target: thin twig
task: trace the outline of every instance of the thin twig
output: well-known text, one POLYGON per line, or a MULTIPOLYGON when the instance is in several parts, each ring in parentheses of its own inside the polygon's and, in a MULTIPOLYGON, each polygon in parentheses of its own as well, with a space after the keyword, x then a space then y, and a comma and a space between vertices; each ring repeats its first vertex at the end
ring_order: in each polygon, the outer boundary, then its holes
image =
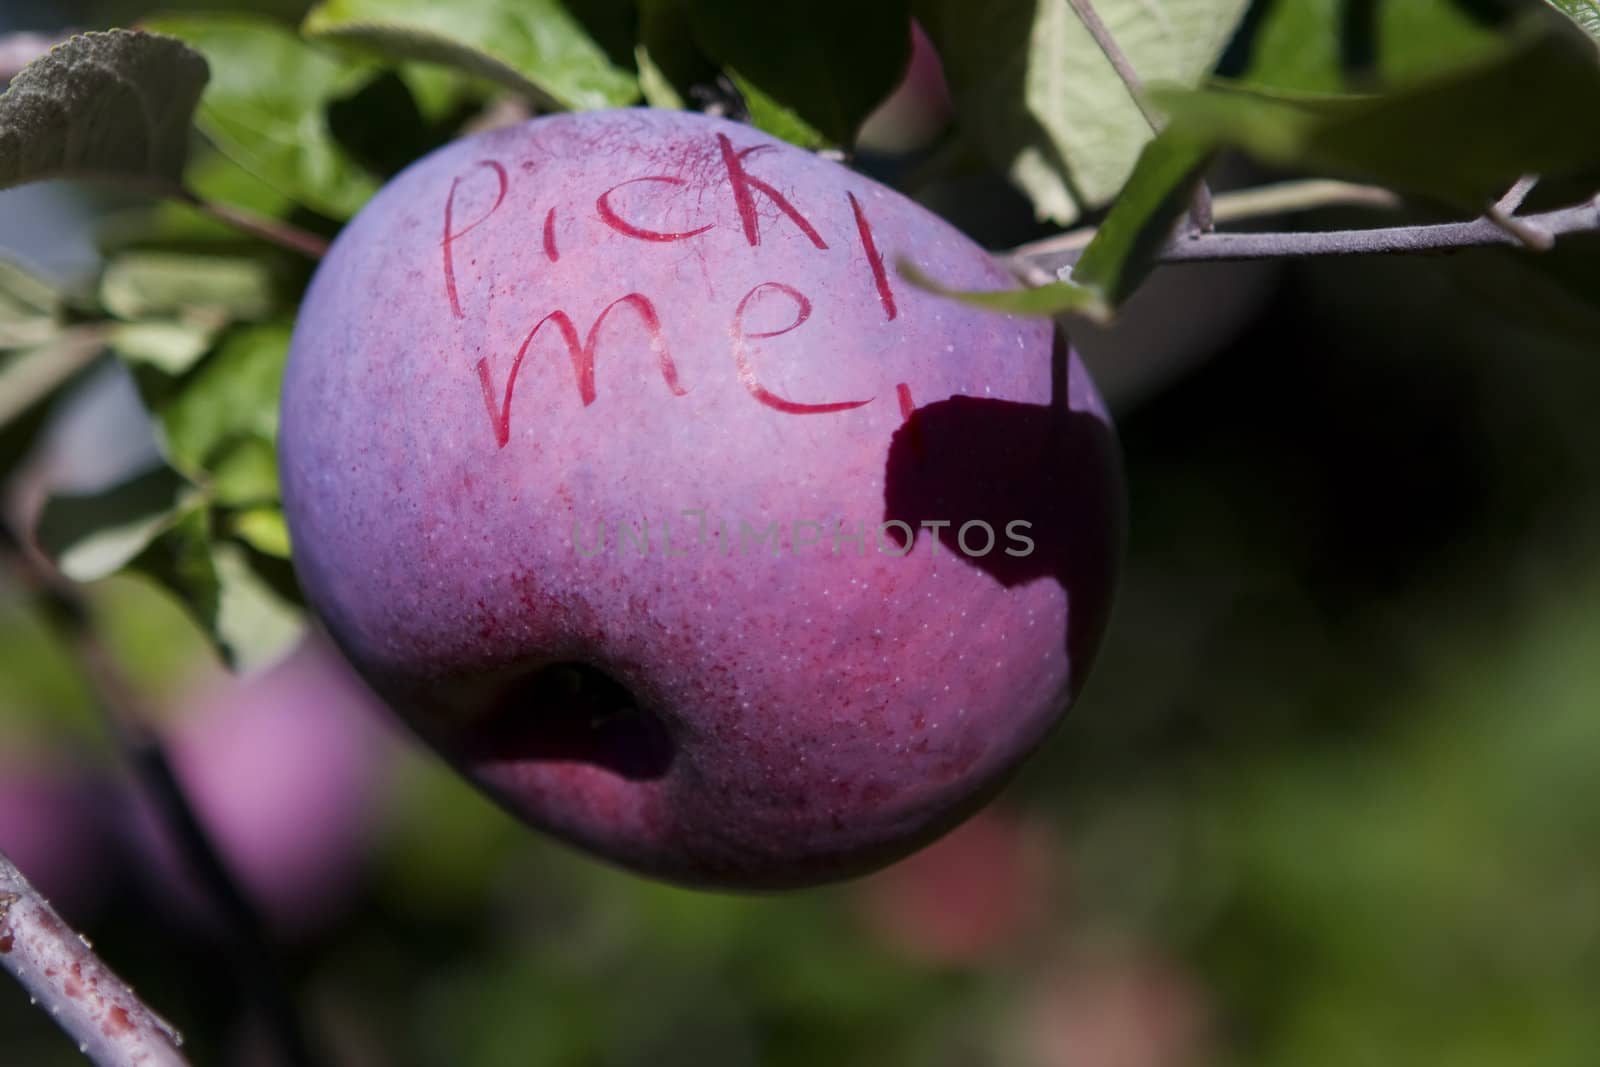
MULTIPOLYGON (((1218 194, 1213 199, 1213 218, 1215 223, 1233 222, 1331 206, 1367 206, 1387 208, 1397 207, 1401 201, 1394 193, 1377 187, 1330 180, 1305 180, 1285 182, 1218 194)), ((1016 247, 1011 254, 1015 259, 1040 263, 1054 261, 1059 265, 1073 261, 1078 253, 1092 241, 1098 230, 1094 227, 1083 227, 1016 247)))
POLYGON ((1526 198, 1539 181, 1539 175, 1524 175, 1493 205, 1495 209, 1507 215, 1513 214, 1520 209, 1526 198))
POLYGON ((1521 178, 1485 212, 1485 216, 1523 245, 1535 251, 1547 251, 1553 244, 1553 236, 1515 214, 1538 181, 1538 175, 1526 175, 1521 178))
POLYGON ((1122 81, 1140 112, 1152 130, 1159 131, 1161 124, 1161 118, 1151 107, 1145 97, 1142 81, 1129 60, 1095 10, 1090 0, 1066 0, 1122 81))
MULTIPOLYGON (((1486 215, 1472 221, 1354 230, 1272 233, 1215 233, 1174 238, 1157 257, 1162 264, 1382 254, 1428 254, 1475 247, 1522 246, 1521 240, 1486 215)), ((1600 195, 1579 205, 1526 216, 1520 220, 1534 226, 1552 239, 1571 234, 1600 232, 1600 195)), ((1076 253, 1052 252, 1045 256, 1025 255, 1019 261, 1027 265, 1023 278, 1037 277, 1039 272, 1067 266, 1076 259, 1076 253)))
POLYGON ((1491 206, 1486 211, 1483 218, 1505 233, 1514 242, 1534 251, 1546 251, 1553 247, 1555 237, 1528 219, 1518 217, 1503 211, 1497 206, 1491 206))
MULTIPOLYGON (((1297 257, 1384 254, 1424 254, 1474 247, 1521 244, 1520 239, 1486 216, 1472 221, 1357 230, 1289 233, 1235 234, 1215 233, 1171 242, 1160 258, 1164 263, 1297 257)), ((1563 235, 1600 231, 1600 196, 1582 204, 1524 217, 1521 221, 1533 226, 1553 239, 1563 235)))
MULTIPOLYGON (((22 585, 36 595, 44 614, 79 662, 115 742, 131 765, 139 785, 158 810, 186 866, 221 916, 227 951, 243 995, 264 1013, 284 1064, 299 1067, 317 1063, 296 1008, 281 979, 259 915, 225 865, 210 836, 197 817, 159 741, 146 724, 151 720, 118 661, 104 644, 76 587, 56 574, 37 554, 18 544, 14 553, 22 585)), ((10 540, 10 532, 0 528, 0 543, 10 540)))
POLYGON ((20 982, 30 996, 78 1045, 79 1051, 100 1067, 187 1067, 187 1059, 178 1051, 182 1038, 99 959, 86 939, 73 932, 2 851, 0 855, 0 964, 20 982))
POLYGON ((1203 180, 1196 184, 1189 207, 1188 218, 1191 230, 1200 233, 1209 233, 1215 228, 1215 210, 1213 197, 1209 184, 1203 180))
POLYGON ((277 219, 262 216, 238 207, 205 199, 187 189, 183 189, 172 195, 182 202, 233 228, 313 259, 320 259, 328 252, 329 242, 321 237, 277 219))

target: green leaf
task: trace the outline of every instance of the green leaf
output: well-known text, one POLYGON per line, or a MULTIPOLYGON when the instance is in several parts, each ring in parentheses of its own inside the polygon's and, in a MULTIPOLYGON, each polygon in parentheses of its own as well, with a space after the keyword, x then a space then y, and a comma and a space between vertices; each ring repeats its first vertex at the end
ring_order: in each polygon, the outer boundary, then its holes
POLYGON ((111 329, 108 339, 117 356, 129 364, 151 366, 168 376, 175 377, 187 372, 212 348, 219 329, 217 324, 150 321, 115 324, 111 329))
POLYGON ((936 281, 909 262, 903 259, 897 262, 898 272, 914 286, 970 306, 1003 313, 1033 316, 1053 316, 1070 313, 1098 322, 1109 321, 1110 309, 1096 290, 1068 281, 1062 281, 1038 287, 978 291, 953 289, 936 281))
POLYGON ((291 557, 291 541, 286 521, 281 509, 274 507, 254 507, 234 513, 231 520, 231 533, 239 540, 264 554, 286 560, 291 557))
POLYGON ((250 671, 275 661, 291 650, 303 636, 306 624, 304 612, 285 598, 257 572, 246 552, 238 546, 223 541, 212 545, 212 562, 219 593, 216 613, 211 622, 213 634, 230 666, 239 671, 250 671))
POLYGON ((39 404, 96 359, 104 349, 106 342, 105 332, 99 323, 72 327, 58 331, 47 340, 33 347, 0 355, 0 428, 6 427, 21 416, 36 409, 39 404))
POLYGON ((1260 6, 1260 16, 1241 45, 1249 58, 1237 76, 1242 83, 1258 87, 1325 93, 1354 89, 1369 90, 1439 72, 1495 49, 1501 41, 1495 25, 1460 0, 1407 0, 1354 7, 1345 0, 1277 0, 1260 6))
POLYGON ((57 288, 16 263, 0 257, 0 351, 32 347, 49 341, 61 331, 64 300, 57 288))
POLYGON ((249 436, 226 446, 212 455, 208 475, 213 497, 221 506, 248 507, 263 504, 276 504, 281 497, 273 439, 262 436, 249 436))
POLYGON ((1204 174, 1212 154, 1208 145, 1185 138, 1179 129, 1169 128, 1144 148, 1126 187, 1071 272, 1072 280, 1101 294, 1111 306, 1122 304, 1155 265, 1158 254, 1171 237, 1175 223, 1186 212, 1194 190, 1204 174))
POLYGON ((646 103, 652 107, 680 111, 685 105, 684 99, 665 72, 657 65, 645 44, 641 43, 637 46, 635 55, 641 92, 646 103))
POLYGON ((251 671, 278 659, 295 644, 305 629, 303 613, 274 589, 253 567, 248 553, 238 545, 214 538, 209 510, 202 506, 188 509, 151 541, 128 566, 169 590, 200 625, 229 666, 238 671, 251 671))
POLYGON ((1553 6, 1564 13, 1590 37, 1600 39, 1600 0, 1549 0, 1553 6))
POLYGON ((199 490, 176 471, 161 465, 98 492, 55 495, 47 499, 34 532, 41 547, 68 577, 79 582, 97 580, 123 568, 187 515, 203 507, 199 490))
POLYGON ((827 145, 830 141, 821 132, 808 124, 794 111, 785 107, 736 71, 730 71, 729 76, 745 100, 751 124, 764 131, 803 148, 814 149, 827 145))
POLYGON ((1600 67, 1591 44, 1579 35, 1542 23, 1519 34, 1496 55, 1404 89, 1372 97, 1305 98, 1234 88, 1159 92, 1155 98, 1185 134, 1197 140, 1243 148, 1265 162, 1293 169, 1357 177, 1476 210, 1526 172, 1562 177, 1600 166, 1600 67))
POLYGON ((307 35, 397 60, 412 60, 449 66, 521 93, 544 105, 570 109, 592 109, 629 105, 638 99, 639 87, 632 72, 615 64, 579 18, 591 5, 549 0, 471 0, 445 5, 426 0, 327 0, 310 11, 301 29, 307 35))
POLYGON ((99 296, 107 312, 129 322, 167 316, 197 315, 205 320, 258 319, 270 314, 276 301, 270 268, 260 259, 170 252, 129 252, 115 258, 103 273, 99 296))
POLYGON ((0 258, 0 326, 41 317, 53 319, 61 313, 63 302, 61 294, 57 287, 9 259, 0 258))
MULTIPOLYGON (((97 241, 104 255, 131 248, 159 246, 179 247, 203 245, 240 246, 251 240, 234 227, 181 200, 167 200, 155 205, 130 208, 105 215, 97 224, 97 241)), ((183 180, 199 200, 240 208, 266 218, 284 218, 296 209, 293 200, 212 147, 203 145, 188 165, 183 180)))
POLYGON ((270 185, 300 203, 338 220, 350 217, 375 192, 378 182, 344 155, 329 131, 325 110, 331 102, 357 90, 371 68, 326 55, 270 20, 242 15, 191 15, 158 17, 147 24, 190 43, 210 58, 215 76, 200 102, 199 126, 225 155, 270 185))
POLYGON ((172 184, 179 181, 187 155, 190 129, 195 107, 208 76, 206 60, 179 41, 149 33, 115 30, 75 36, 26 66, 0 98, 0 188, 56 177, 90 177, 172 184))
POLYGON ((676 0, 675 6, 687 19, 696 42, 708 57, 732 71, 761 98, 758 105, 770 116, 777 112, 782 126, 815 139, 815 132, 833 143, 850 144, 864 119, 888 96, 905 72, 910 56, 910 14, 907 0, 811 0, 803 6, 779 3, 752 3, 747 0, 676 0))
MULTIPOLYGON (((1065 0, 994 0, 981 6, 966 0, 916 0, 912 7, 938 49, 951 85, 960 131, 1031 200, 1038 216, 1062 224, 1073 222, 1084 210, 1105 205, 1119 192, 1152 132, 1116 73, 1065 0)), ((1245 8, 1245 0, 1099 0, 1095 7, 1145 83, 1194 84, 1212 68, 1245 8)))
POLYGON ((291 330, 285 324, 269 324, 232 331, 218 350, 196 372, 179 383, 172 395, 157 404, 156 414, 167 456, 175 466, 229 502, 276 501, 276 476, 272 453, 277 434, 279 393, 291 330), (243 455, 240 447, 263 446, 243 455))

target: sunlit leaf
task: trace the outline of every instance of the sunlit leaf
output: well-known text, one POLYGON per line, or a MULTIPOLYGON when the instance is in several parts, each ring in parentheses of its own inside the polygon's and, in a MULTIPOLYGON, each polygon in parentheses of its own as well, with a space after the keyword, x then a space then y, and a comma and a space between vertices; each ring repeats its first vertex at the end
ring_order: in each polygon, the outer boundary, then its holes
POLYGON ((172 321, 144 321, 114 324, 108 332, 108 340, 118 357, 129 364, 152 366, 166 375, 177 376, 189 371, 211 348, 220 327, 215 323, 187 323, 172 321))
POLYGON ((327 0, 311 10, 302 27, 304 34, 386 57, 446 65, 522 93, 539 102, 570 109, 589 109, 628 105, 638 99, 639 89, 632 72, 614 64, 581 19, 590 5, 568 3, 563 0, 482 0, 444 5, 425 0, 327 0))
MULTIPOLYGON (((962 0, 918 0, 912 7, 930 34, 944 62, 962 132, 1030 198, 1039 217, 1064 224, 1074 221, 1084 209, 1106 205, 1120 190, 1152 132, 1118 76, 1066 1, 1000 0, 981 5, 962 0)), ((1212 68, 1245 7, 1244 0, 1100 0, 1094 6, 1144 82, 1192 85, 1212 68)))
POLYGON ((220 540, 212 545, 211 560, 218 586, 217 610, 212 623, 215 638, 231 666, 240 671, 250 671, 277 660, 291 650, 304 634, 306 621, 303 611, 285 599, 255 569, 244 549, 220 540))
POLYGON ((1368 90, 1415 80, 1492 51, 1500 43, 1497 22, 1485 5, 1463 3, 1458 0, 1409 0, 1353 6, 1343 0, 1277 0, 1259 6, 1259 16, 1250 22, 1245 39, 1235 45, 1246 57, 1236 76, 1242 83, 1268 88, 1328 93, 1351 90, 1368 90))
POLYGON ((202 15, 162 16, 146 24, 183 40, 206 55, 215 74, 201 101, 198 120, 202 130, 218 148, 250 172, 298 202, 335 218, 346 218, 359 209, 377 188, 377 182, 342 152, 329 131, 325 110, 331 102, 356 90, 371 70, 315 48, 271 20, 244 15, 202 15))
POLYGON ((1549 0, 1554 6, 1565 14, 1586 33, 1593 38, 1600 39, 1600 3, 1595 0, 1549 0))
POLYGON ((152 251, 126 253, 112 260, 103 274, 99 297, 108 312, 129 322, 193 312, 208 312, 226 319, 257 319, 271 313, 275 297, 270 269, 262 260, 243 256, 221 256, 152 251))
MULTIPOLYGON (((156 411, 167 455, 182 470, 230 498, 251 501, 276 498, 275 466, 270 463, 277 431, 279 393, 290 333, 287 325, 270 324, 233 331, 218 350, 194 374, 183 380, 156 411), (270 470, 260 474, 261 463, 255 460, 249 467, 225 469, 213 465, 230 457, 224 454, 249 440, 263 445, 270 470), (218 480, 232 478, 231 486, 217 486, 218 480)), ((259 451, 243 459, 260 459, 259 451)), ((236 465, 241 458, 237 453, 232 458, 236 465)))
POLYGON ((829 143, 829 139, 807 123, 793 110, 781 104, 756 85, 736 72, 731 72, 730 76, 746 103, 751 124, 764 131, 791 143, 807 148, 819 148, 829 143))
POLYGON ((287 524, 281 509, 274 507, 255 507, 234 513, 231 522, 231 532, 236 538, 262 553, 282 559, 290 559, 291 545, 287 524))

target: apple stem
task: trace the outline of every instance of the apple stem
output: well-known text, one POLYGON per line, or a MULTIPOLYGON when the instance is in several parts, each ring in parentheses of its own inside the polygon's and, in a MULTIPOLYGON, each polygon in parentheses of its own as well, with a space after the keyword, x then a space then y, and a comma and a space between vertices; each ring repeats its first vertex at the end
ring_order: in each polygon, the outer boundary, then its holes
POLYGON ((100 1067, 186 1067, 188 1061, 180 1051, 182 1036, 148 1007, 94 952, 88 940, 73 931, 4 853, 0 851, 0 964, 20 982, 32 1001, 48 1013, 61 1029, 77 1042, 79 1051, 100 1067))
POLYGON ((32 593, 40 605, 41 615, 78 662, 114 742, 132 768, 138 787, 151 801, 187 869, 220 917, 227 951, 243 997, 259 1007, 268 1022, 283 1063, 311 1067, 322 1061, 313 1053, 297 1009, 284 984, 259 915, 234 878, 196 814, 158 738, 146 725, 150 720, 135 689, 98 632, 86 600, 39 553, 18 542, 14 531, 0 524, 0 547, 7 548, 0 560, 14 562, 20 587, 32 593))

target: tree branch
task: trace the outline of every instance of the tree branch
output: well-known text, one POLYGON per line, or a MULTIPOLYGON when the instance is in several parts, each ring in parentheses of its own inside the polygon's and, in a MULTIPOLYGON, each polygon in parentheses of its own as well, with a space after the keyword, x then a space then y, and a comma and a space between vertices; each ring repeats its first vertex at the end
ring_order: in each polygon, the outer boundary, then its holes
MULTIPOLYGON (((1357 230, 1287 233, 1210 233, 1171 241, 1158 259, 1165 263, 1261 259, 1312 256, 1337 256, 1383 254, 1425 254, 1465 248, 1502 245, 1525 246, 1524 239, 1487 215, 1473 221, 1357 230)), ((1518 225, 1527 227, 1552 243, 1557 236, 1600 231, 1600 196, 1579 205, 1516 218, 1518 225)))
POLYGON ((79 1051, 100 1067, 187 1067, 187 1059, 179 1052, 181 1035, 140 1001, 136 994, 97 957, 87 940, 75 934, 2 852, 0 852, 0 962, 67 1034, 77 1042, 79 1051))
MULTIPOLYGON (((317 1062, 294 1002, 283 984, 258 913, 228 869, 190 803, 157 737, 150 731, 137 694, 117 660, 101 640, 81 595, 29 546, 17 544, 14 553, 22 586, 35 594, 47 620, 78 661, 115 742, 132 767, 139 786, 153 802, 186 867, 220 915, 235 978, 245 999, 261 1010, 278 1045, 281 1062, 292 1067, 307 1067, 317 1062)), ((11 541, 10 531, 0 525, 0 547, 11 541)))
MULTIPOLYGON (((1187 231, 1172 238, 1156 258, 1161 264, 1383 254, 1429 254, 1474 247, 1509 246, 1546 250, 1559 236, 1600 231, 1600 199, 1599 195, 1577 205, 1516 217, 1497 206, 1476 220, 1461 222, 1329 231, 1237 233, 1187 231)), ((1298 182, 1217 197, 1217 218, 1238 218, 1257 213, 1275 214, 1287 208, 1305 208, 1337 203, 1397 204, 1393 195, 1380 190, 1334 182, 1298 182)), ((1074 263, 1096 232, 1090 227, 1017 247, 1002 257, 1027 284, 1033 284, 1074 263)), ((1501 205, 1512 200, 1517 188, 1502 198, 1501 205)))
MULTIPOLYGON (((1290 181, 1218 194, 1213 199, 1213 218, 1216 223, 1226 223, 1332 206, 1364 206, 1390 208, 1398 207, 1401 199, 1392 192, 1376 187, 1331 180, 1314 179, 1290 181)), ((1011 251, 1011 259, 1035 268, 1060 266, 1071 263, 1096 235, 1096 227, 1084 227, 1019 246, 1011 251)))

